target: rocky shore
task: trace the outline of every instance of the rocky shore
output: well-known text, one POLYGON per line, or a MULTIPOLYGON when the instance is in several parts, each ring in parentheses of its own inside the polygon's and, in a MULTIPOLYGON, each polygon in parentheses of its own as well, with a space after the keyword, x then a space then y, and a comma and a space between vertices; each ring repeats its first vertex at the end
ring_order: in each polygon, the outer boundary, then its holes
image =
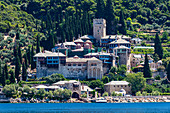
POLYGON ((160 96, 156 97, 157 96, 153 97, 132 97, 126 98, 128 97, 125 98, 121 97, 115 98, 107 99, 107 102, 114 103, 130 103, 145 102, 170 102, 170 97, 158 97, 160 96))
MULTIPOLYGON (((108 101, 105 102, 110 103, 131 103, 146 102, 170 102, 170 96, 155 96, 149 97, 145 96, 147 97, 142 96, 140 97, 135 96, 131 97, 104 97, 104 99, 108 101)), ((27 99, 23 101, 21 98, 15 98, 17 99, 12 98, 8 99, 10 100, 10 103, 90 103, 95 102, 96 99, 95 98, 89 99, 85 98, 79 99, 72 98, 66 101, 51 100, 45 99, 47 100, 43 99, 44 100, 37 99, 33 99, 33 98, 29 100, 27 99)))

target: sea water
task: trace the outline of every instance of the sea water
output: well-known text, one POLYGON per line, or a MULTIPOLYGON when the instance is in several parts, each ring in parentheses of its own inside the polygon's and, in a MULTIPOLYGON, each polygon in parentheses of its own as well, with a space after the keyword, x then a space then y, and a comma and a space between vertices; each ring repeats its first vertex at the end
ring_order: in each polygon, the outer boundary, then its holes
POLYGON ((0 113, 170 113, 170 103, 1 103, 0 106, 0 113))

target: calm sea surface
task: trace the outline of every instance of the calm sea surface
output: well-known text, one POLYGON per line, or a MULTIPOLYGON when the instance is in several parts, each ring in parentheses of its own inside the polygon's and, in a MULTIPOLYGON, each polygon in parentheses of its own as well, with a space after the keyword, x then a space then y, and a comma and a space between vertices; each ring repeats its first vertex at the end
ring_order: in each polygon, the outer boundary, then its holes
POLYGON ((17 113, 49 113, 53 112, 54 113, 170 113, 170 103, 27 103, 29 104, 21 103, 17 104, 9 103, 2 103, 4 104, 0 104, 0 113, 17 113))

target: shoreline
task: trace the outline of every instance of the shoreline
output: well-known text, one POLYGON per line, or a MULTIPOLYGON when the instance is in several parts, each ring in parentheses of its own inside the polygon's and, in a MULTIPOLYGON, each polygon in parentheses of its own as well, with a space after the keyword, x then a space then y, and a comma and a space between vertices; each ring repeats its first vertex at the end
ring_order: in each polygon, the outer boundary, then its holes
POLYGON ((135 97, 104 97, 105 101, 106 102, 96 102, 96 99, 94 98, 91 99, 83 98, 79 100, 74 98, 72 98, 66 101, 52 100, 45 99, 41 100, 37 99, 33 99, 33 98, 29 100, 24 101, 20 98, 15 98, 17 99, 12 98, 8 99, 10 101, 6 102, 0 102, 1 103, 147 103, 162 102, 170 102, 170 96, 161 96, 145 97, 139 97, 133 96, 135 97))

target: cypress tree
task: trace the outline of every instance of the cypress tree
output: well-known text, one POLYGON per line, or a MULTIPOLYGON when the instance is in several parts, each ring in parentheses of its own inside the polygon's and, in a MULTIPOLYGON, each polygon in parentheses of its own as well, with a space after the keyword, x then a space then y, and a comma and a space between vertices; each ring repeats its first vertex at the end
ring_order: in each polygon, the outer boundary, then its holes
POLYGON ((26 81, 27 74, 26 69, 25 63, 23 61, 22 68, 22 80, 25 81, 26 81))
POLYGON ((28 63, 31 64, 31 49, 29 44, 27 51, 26 49, 27 53, 26 51, 28 59, 28 63))
POLYGON ((10 70, 10 81, 11 83, 15 83, 15 76, 13 70, 10 70))
POLYGON ((167 77, 170 82, 170 60, 167 68, 167 77))
POLYGON ((13 52, 15 59, 18 54, 18 45, 14 45, 13 52))
POLYGON ((16 39, 19 40, 20 40, 20 34, 18 30, 16 34, 16 39))
POLYGON ((115 29, 116 31, 115 27, 114 22, 115 24, 115 17, 113 7, 112 0, 107 0, 106 5, 105 11, 106 23, 106 27, 107 31, 106 31, 108 35, 112 35, 116 33, 115 29))
POLYGON ((163 50, 160 40, 158 33, 156 33, 155 40, 154 41, 155 45, 154 46, 154 50, 155 54, 157 54, 161 60, 163 56, 163 50))
POLYGON ((0 82, 2 85, 2 70, 1 67, 2 69, 1 64, 1 60, 0 62, 0 82))
POLYGON ((126 23, 124 19, 124 13, 122 8, 120 12, 120 16, 119 25, 120 23, 119 29, 119 33, 124 34, 122 35, 126 35, 126 30, 127 28, 126 23))
POLYGON ((95 15, 96 18, 105 18, 105 10, 104 12, 105 8, 105 4, 103 0, 97 0, 97 4, 96 9, 97 11, 95 15))
POLYGON ((51 43, 52 47, 51 50, 54 46, 55 48, 55 42, 54 33, 52 32, 51 34, 52 38, 51 43))
POLYGON ((88 25, 89 29, 88 34, 91 35, 93 34, 93 28, 91 22, 92 24, 91 19, 91 17, 89 13, 88 14, 88 23, 89 27, 88 25))
POLYGON ((2 76, 1 80, 2 79, 1 81, 3 87, 4 86, 5 86, 6 79, 5 74, 5 69, 3 69, 2 76))
POLYGON ((17 80, 18 83, 20 80, 19 76, 20 74, 20 70, 21 66, 19 57, 17 55, 16 59, 15 68, 15 77, 17 80))
MULTIPOLYGON (((49 47, 47 47, 49 51, 50 50, 55 46, 54 34, 53 36, 52 30, 49 34, 48 40, 48 44, 50 45, 46 45, 49 47)), ((68 34, 67 33, 67 35, 68 35, 68 34)))
POLYGON ((28 68, 28 64, 27 53, 25 53, 24 58, 26 70, 28 68))
POLYGON ((145 78, 147 78, 148 76, 148 78, 152 77, 152 73, 149 66, 149 62, 148 59, 147 54, 145 54, 145 58, 144 67, 143 73, 145 78))
POLYGON ((20 60, 20 64, 22 61, 22 57, 20 44, 19 43, 18 54, 20 60))
POLYGON ((31 69, 32 71, 35 67, 35 62, 33 61, 34 51, 33 45, 32 44, 31 53, 31 69))
POLYGON ((9 78, 8 71, 7 64, 5 64, 4 69, 4 75, 7 81, 9 78))
POLYGON ((40 51, 40 36, 38 32, 37 38, 37 42, 36 49, 36 53, 39 53, 40 51))
POLYGON ((66 37, 63 27, 62 29, 62 33, 61 38, 62 36, 62 42, 64 42, 66 38, 66 37))

